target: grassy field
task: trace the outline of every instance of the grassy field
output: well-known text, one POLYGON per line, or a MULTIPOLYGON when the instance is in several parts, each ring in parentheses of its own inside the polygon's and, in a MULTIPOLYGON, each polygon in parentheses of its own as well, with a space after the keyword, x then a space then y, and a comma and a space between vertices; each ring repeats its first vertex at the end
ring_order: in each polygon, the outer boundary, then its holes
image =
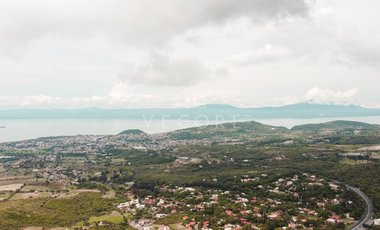
POLYGON ((344 159, 340 161, 339 162, 339 163, 344 164, 352 164, 356 163, 356 160, 346 159, 348 158, 344 159))
POLYGON ((69 192, 73 193, 77 193, 90 192, 100 193, 101 191, 100 190, 92 189, 81 189, 77 190, 73 190, 69 192))
POLYGON ((44 186, 26 186, 22 188, 21 191, 24 192, 29 192, 31 190, 37 191, 41 191, 46 192, 44 191, 49 190, 50 192, 51 188, 44 186))
POLYGON ((4 185, 0 186, 0 191, 14 191, 21 188, 24 185, 22 184, 11 184, 7 185, 4 185))
POLYGON ((105 215, 97 217, 91 217, 89 221, 88 222, 92 224, 93 222, 106 221, 107 221, 120 224, 121 223, 124 221, 123 217, 119 212, 115 211, 114 210, 111 214, 107 215, 105 215))
MULTIPOLYGON (((120 224, 124 222, 124 218, 123 217, 120 213, 116 211, 112 211, 112 213, 108 215, 105 215, 97 217, 92 217, 87 221, 91 224, 95 222, 105 221, 109 222, 116 223, 120 224)), ((84 226, 84 222, 80 222, 75 225, 76 226, 84 226)))
MULTIPOLYGON (((82 193, 77 196, 63 199, 49 199, 46 197, 41 197, 33 199, 15 200, 11 200, 4 202, 0 202, 0 229, 19 229, 30 226, 43 226, 47 229, 65 226, 72 226, 76 223, 88 220, 92 217, 106 215, 114 208, 114 204, 110 201, 106 199, 102 199, 101 194, 97 193, 82 193)), ((113 218, 118 219, 115 214, 113 218)))
POLYGON ((106 198, 115 198, 115 191, 112 190, 111 189, 107 195, 104 195, 101 197, 106 198))
POLYGON ((49 192, 35 192, 31 193, 18 193, 13 196, 10 200, 18 200, 34 198, 47 197, 48 197, 52 194, 49 192))
POLYGON ((112 163, 123 163, 127 161, 123 158, 115 158, 117 159, 112 159, 112 163))
POLYGON ((74 167, 83 166, 84 164, 84 162, 71 162, 73 163, 69 162, 63 162, 62 165, 62 167, 70 167, 70 166, 74 167))
POLYGON ((5 193, 0 194, 0 201, 1 201, 8 198, 10 195, 10 193, 9 192, 5 192, 5 193))
POLYGON ((71 162, 79 161, 83 161, 87 159, 84 157, 62 157, 61 160, 64 161, 73 161, 71 162))

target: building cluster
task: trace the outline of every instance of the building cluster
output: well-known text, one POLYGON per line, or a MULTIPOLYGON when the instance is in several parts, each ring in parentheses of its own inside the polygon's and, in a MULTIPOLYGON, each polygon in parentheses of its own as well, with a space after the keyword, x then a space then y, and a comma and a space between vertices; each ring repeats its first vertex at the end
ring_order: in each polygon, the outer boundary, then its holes
POLYGON ((143 133, 139 134, 130 134, 108 135, 84 135, 43 138, 32 140, 27 140, 19 142, 5 143, 0 144, 0 151, 23 151, 28 152, 49 151, 53 151, 55 155, 59 153, 72 153, 94 155, 98 155, 102 153, 102 149, 113 147, 116 148, 137 148, 142 147, 146 149, 156 150, 165 149, 181 145, 209 145, 214 142, 229 142, 234 139, 223 137, 218 137, 198 139, 194 138, 182 139, 172 139, 169 133, 148 134, 143 133))
MULTIPOLYGON (((156 189, 161 192, 171 192, 175 195, 169 198, 161 197, 154 198, 150 195, 146 197, 137 198, 118 205, 118 209, 122 212, 129 212, 134 213, 138 210, 143 210, 152 214, 156 219, 165 218, 171 215, 180 215, 184 226, 188 229, 194 229, 196 225, 205 230, 212 229, 211 225, 226 229, 235 230, 239 230, 246 224, 251 223, 252 219, 260 220, 261 219, 286 221, 288 225, 281 227, 284 229, 302 227, 313 227, 309 222, 310 220, 321 219, 319 211, 327 210, 329 205, 341 205, 341 203, 352 204, 352 201, 347 201, 340 199, 338 195, 333 199, 312 197, 308 198, 301 198, 302 192, 312 188, 314 186, 322 186, 332 191, 332 194, 337 194, 343 189, 338 185, 332 182, 327 182, 322 179, 318 179, 313 175, 309 175, 305 173, 300 177, 296 175, 289 177, 276 179, 272 182, 273 186, 268 184, 253 186, 253 190, 263 190, 269 194, 273 192, 282 194, 290 198, 273 198, 251 196, 242 192, 223 191, 218 189, 210 189, 206 190, 202 188, 169 186, 167 185, 157 186, 156 189), (222 218, 217 221, 211 218, 207 220, 206 210, 212 208, 221 211, 222 218), (202 222, 196 222, 191 213, 195 214, 199 213, 204 217, 202 222), (187 194, 180 199, 174 199, 183 193, 187 194), (317 204, 314 207, 311 203, 317 204), (226 200, 229 202, 220 202, 226 200)), ((322 219, 326 224, 334 224, 343 222, 342 214, 332 213, 334 214, 322 219)), ((240 183, 246 183, 250 182, 258 184, 260 180, 267 179, 269 175, 263 174, 252 179, 242 179, 240 183)), ((345 214, 348 220, 352 219, 349 214, 345 214)), ((242 175, 242 178, 248 177, 248 175, 242 175)), ((148 220, 147 225, 152 224, 148 220)))

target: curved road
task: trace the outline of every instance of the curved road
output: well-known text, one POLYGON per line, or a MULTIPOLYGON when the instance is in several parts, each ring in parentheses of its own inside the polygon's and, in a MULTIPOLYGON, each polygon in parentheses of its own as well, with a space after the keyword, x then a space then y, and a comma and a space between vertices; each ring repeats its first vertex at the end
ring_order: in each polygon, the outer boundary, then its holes
MULTIPOLYGON (((370 220, 372 214, 373 208, 371 201, 358 189, 354 187, 347 185, 346 184, 346 188, 353 191, 359 195, 365 202, 366 207, 365 212, 365 213, 361 219, 354 225, 347 230, 357 230, 365 228, 362 226, 369 220, 370 220)), ((333 182, 340 183, 340 182, 336 180, 332 180, 333 182)))
POLYGON ((348 229, 351 230, 358 230, 364 228, 363 225, 365 223, 370 220, 372 212, 372 208, 373 209, 371 201, 358 189, 348 185, 346 185, 347 188, 353 191, 359 195, 365 202, 366 208, 365 213, 361 219, 353 226, 350 228, 348 229))

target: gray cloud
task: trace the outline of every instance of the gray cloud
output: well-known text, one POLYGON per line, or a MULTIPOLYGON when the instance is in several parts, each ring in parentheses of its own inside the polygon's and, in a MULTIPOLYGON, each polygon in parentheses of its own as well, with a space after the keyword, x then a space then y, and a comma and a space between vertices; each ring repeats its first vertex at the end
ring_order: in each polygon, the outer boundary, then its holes
POLYGON ((278 20, 292 16, 302 17, 308 14, 308 5, 302 0, 242 0, 238 2, 231 0, 195 0, 191 1, 183 0, 166 0, 158 1, 142 0, 138 1, 126 0, 100 1, 96 0, 80 1, 9 1, 3 2, 0 12, 0 54, 18 57, 29 42, 47 36, 56 36, 63 39, 79 39, 95 35, 105 35, 116 44, 124 46, 151 47, 159 47, 166 44, 174 36, 185 32, 190 29, 197 28, 211 24, 222 24, 229 20, 243 16, 250 17, 254 23, 265 23, 278 20))
POLYGON ((147 59, 135 65, 135 67, 119 75, 122 80, 135 84, 139 84, 151 86, 188 86, 197 84, 202 81, 208 80, 214 76, 222 76, 224 77, 228 75, 228 70, 221 68, 216 70, 215 72, 205 66, 196 58, 170 58, 164 55, 153 53, 147 59))
POLYGON ((306 62, 314 64, 321 63, 336 64, 340 64, 352 67, 364 67, 362 66, 377 67, 380 63, 380 33, 361 34, 357 29, 343 25, 338 26, 338 21, 328 9, 323 9, 313 13, 307 20, 292 20, 286 23, 278 24, 274 27, 267 27, 261 34, 252 36, 252 46, 231 56, 229 61, 233 64, 239 66, 244 66, 254 64, 279 63, 288 60, 300 59, 306 62))

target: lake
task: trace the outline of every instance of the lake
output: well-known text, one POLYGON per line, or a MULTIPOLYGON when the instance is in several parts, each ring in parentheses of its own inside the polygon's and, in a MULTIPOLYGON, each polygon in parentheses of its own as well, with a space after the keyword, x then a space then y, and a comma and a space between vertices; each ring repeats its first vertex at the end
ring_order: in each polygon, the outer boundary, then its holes
MULTIPOLYGON (((233 122, 231 121, 212 121, 200 120, 196 121, 192 120, 155 120, 143 119, 139 120, 117 119, 0 119, 0 126, 4 126, 7 128, 0 128, 0 143, 5 142, 17 141, 42 137, 55 136, 84 135, 95 134, 93 135, 109 134, 113 135, 128 129, 140 129, 147 133, 154 133, 167 132, 179 129, 204 125, 214 125, 225 122, 233 122)), ((270 125, 291 128, 296 125, 315 123, 321 123, 336 120, 343 120, 356 121, 374 124, 380 124, 380 116, 374 116, 372 117, 319 118, 305 119, 255 119, 255 121, 270 125)), ((244 119, 236 121, 244 121, 244 119)))

